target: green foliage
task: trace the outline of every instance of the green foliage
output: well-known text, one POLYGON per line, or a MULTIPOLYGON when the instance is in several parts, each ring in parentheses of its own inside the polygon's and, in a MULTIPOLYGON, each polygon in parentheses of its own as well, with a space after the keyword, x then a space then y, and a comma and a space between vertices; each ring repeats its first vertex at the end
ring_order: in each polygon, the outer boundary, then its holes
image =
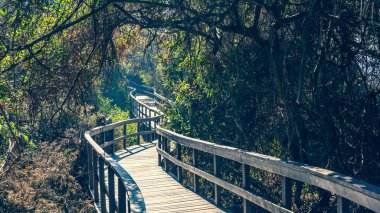
POLYGON ((116 105, 112 105, 112 101, 111 99, 99 96, 98 95, 99 105, 99 111, 102 115, 103 114, 112 119, 113 123, 114 122, 125 120, 129 118, 129 115, 127 111, 124 111, 119 107, 115 104, 116 105))

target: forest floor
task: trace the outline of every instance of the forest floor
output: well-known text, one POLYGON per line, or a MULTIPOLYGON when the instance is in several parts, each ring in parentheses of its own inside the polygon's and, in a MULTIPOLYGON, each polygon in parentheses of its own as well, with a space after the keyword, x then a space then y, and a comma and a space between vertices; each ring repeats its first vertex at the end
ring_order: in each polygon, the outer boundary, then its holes
POLYGON ((93 201, 86 186, 85 163, 84 154, 80 154, 85 151, 84 146, 81 141, 77 136, 77 132, 73 130, 67 130, 64 138, 50 142, 41 143, 38 147, 33 150, 25 150, 20 156, 18 160, 7 173, 0 177, 0 212, 95 212, 93 201))

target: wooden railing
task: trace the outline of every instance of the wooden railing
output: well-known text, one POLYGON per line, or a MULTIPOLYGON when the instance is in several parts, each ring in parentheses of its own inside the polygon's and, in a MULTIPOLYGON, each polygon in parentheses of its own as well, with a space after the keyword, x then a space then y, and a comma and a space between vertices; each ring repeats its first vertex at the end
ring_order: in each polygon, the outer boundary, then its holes
MULTIPOLYGON (((158 140, 157 146, 158 158, 158 165, 163 165, 164 169, 168 171, 168 163, 170 162, 177 166, 177 178, 179 182, 183 182, 183 170, 187 170, 193 174, 193 184, 192 188, 195 192, 199 192, 199 176, 214 184, 214 203, 219 206, 221 199, 221 187, 243 198, 243 206, 244 212, 249 212, 252 207, 251 203, 272 212, 291 212, 292 200, 292 181, 299 181, 328 191, 336 195, 337 207, 337 212, 349 212, 349 200, 376 212, 380 212, 380 188, 365 182, 331 171, 295 162, 282 160, 274 157, 260 154, 227 146, 220 145, 213 143, 184 136, 163 128, 158 125, 155 128, 158 140), (250 182, 250 170, 254 168, 276 174, 281 176, 281 203, 275 203, 261 197, 253 193, 249 190, 250 182), (221 158, 223 158, 237 162, 241 165, 241 176, 242 182, 240 186, 231 183, 223 179, 220 174, 221 164, 221 158), (198 165, 198 157, 200 153, 207 153, 213 155, 213 173, 211 174, 201 170, 198 165), (182 161, 182 145, 192 149, 192 165, 182 161), (169 146, 170 141, 175 143, 176 156, 175 157, 170 154, 170 149, 174 146, 169 146)), ((135 90, 130 93, 133 112, 136 116, 146 118, 159 113, 135 97, 135 90)), ((157 100, 157 95, 154 89, 147 91, 145 87, 138 87, 138 92, 154 98, 155 102, 155 106, 163 106, 157 100)))

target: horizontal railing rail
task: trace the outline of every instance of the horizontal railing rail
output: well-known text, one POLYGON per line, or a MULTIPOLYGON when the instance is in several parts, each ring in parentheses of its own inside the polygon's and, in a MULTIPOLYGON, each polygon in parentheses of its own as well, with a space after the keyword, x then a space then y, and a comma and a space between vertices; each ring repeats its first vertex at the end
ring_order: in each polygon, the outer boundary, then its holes
MULTIPOLYGON (((223 188, 243 198, 243 210, 248 213, 252 203, 265 209, 272 212, 291 212, 292 198, 292 181, 297 181, 315 186, 328 191, 337 196, 337 212, 349 212, 349 200, 373 211, 380 212, 380 187, 341 174, 336 172, 296 162, 288 161, 273 157, 232 147, 217 144, 184 136, 156 125, 155 129, 158 141, 157 145, 158 159, 158 164, 163 165, 165 170, 168 171, 168 162, 173 163, 177 168, 177 178, 179 182, 183 182, 183 168, 193 174, 193 190, 199 193, 199 176, 214 184, 214 203, 219 206, 221 200, 220 189, 223 188), (281 203, 275 203, 256 195, 249 190, 250 180, 250 169, 253 168, 279 175, 281 178, 281 203), (241 186, 230 183, 222 178, 220 174, 220 167, 221 157, 241 164, 241 174, 242 182, 241 186), (213 175, 199 169, 198 157, 200 153, 207 153, 213 155, 213 175), (193 149, 192 161, 192 165, 182 161, 181 146, 185 146, 193 149), (170 156, 170 150, 169 141, 176 142, 176 157, 170 156)), ((161 113, 151 108, 135 97, 136 91, 142 94, 148 95, 156 101, 156 97, 155 92, 149 94, 144 92, 144 87, 132 90, 130 94, 132 102, 131 108, 136 116, 145 118, 150 117, 151 112, 155 112, 154 116, 161 113), (150 113, 141 113, 145 111, 150 113)))

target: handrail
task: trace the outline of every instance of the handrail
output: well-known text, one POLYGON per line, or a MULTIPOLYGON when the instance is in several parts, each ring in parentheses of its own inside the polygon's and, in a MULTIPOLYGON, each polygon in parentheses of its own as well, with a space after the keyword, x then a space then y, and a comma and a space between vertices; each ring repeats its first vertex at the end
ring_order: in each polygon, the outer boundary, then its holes
MULTIPOLYGON (((161 158, 164 157, 164 166, 167 171, 167 161, 174 163, 177 167, 177 178, 182 182, 182 168, 194 173, 194 180, 197 180, 199 176, 215 184, 215 203, 218 204, 220 200, 219 195, 220 191, 218 187, 222 187, 244 198, 244 209, 247 210, 249 201, 267 210, 274 212, 291 212, 291 181, 295 180, 315 186, 326 190, 336 195, 338 212, 343 212, 349 209, 347 199, 376 212, 380 212, 380 188, 376 186, 333 171, 296 162, 283 160, 273 157, 232 147, 217 144, 184 136, 157 125, 155 129, 158 136, 157 150, 159 157, 159 165, 161 165, 161 158), (253 167, 262 170, 282 176, 282 201, 280 205, 264 199, 248 191, 247 188, 249 184, 249 167, 253 167), (218 159, 220 157, 235 161, 242 164, 243 187, 239 187, 221 179, 219 176, 218 159), (214 159, 214 174, 209 174, 197 168, 197 155, 193 155, 193 165, 187 164, 181 161, 181 145, 192 148, 194 153, 200 151, 212 154, 214 159), (177 158, 171 156, 168 152, 170 148, 168 145, 169 140, 177 143, 177 158)), ((135 98, 136 88, 130 92, 131 100, 135 101, 138 105, 153 111, 156 111, 135 98)), ((193 191, 197 191, 197 183, 194 181, 193 191)))

